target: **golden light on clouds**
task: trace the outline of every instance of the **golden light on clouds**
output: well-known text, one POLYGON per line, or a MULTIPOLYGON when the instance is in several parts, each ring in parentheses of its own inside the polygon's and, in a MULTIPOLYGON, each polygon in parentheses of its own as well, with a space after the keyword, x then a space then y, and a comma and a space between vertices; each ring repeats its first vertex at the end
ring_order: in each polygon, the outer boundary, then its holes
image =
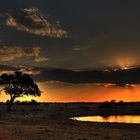
POLYGON ((59 21, 50 21, 46 16, 41 13, 39 9, 35 8, 24 8, 26 9, 21 9, 17 12, 21 14, 18 14, 14 11, 7 13, 8 19, 7 17, 6 24, 7 26, 14 27, 21 31, 22 31, 36 35, 52 37, 59 38, 67 38, 68 36, 68 32, 63 29, 62 28, 57 25, 59 25, 59 21), (23 21, 24 19, 24 23, 23 21))

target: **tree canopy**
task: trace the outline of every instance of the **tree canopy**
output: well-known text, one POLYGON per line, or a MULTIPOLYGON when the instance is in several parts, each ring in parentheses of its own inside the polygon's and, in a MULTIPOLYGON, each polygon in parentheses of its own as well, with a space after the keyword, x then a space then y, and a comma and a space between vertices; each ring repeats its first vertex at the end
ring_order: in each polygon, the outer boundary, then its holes
POLYGON ((3 86, 3 89, 7 95, 10 95, 10 103, 13 104, 15 100, 15 98, 22 97, 25 95, 40 96, 41 94, 41 93, 37 85, 30 76, 29 74, 24 74, 21 72, 16 72, 13 74, 2 74, 0 77, 0 85, 3 86))

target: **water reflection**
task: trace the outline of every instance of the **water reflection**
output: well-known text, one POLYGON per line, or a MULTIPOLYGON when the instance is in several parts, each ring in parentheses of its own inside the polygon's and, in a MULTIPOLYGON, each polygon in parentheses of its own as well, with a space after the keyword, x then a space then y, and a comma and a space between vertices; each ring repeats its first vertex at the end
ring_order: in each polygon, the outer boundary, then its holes
POLYGON ((80 121, 84 121, 99 122, 109 122, 124 123, 135 123, 140 124, 140 115, 124 115, 126 116, 120 115, 122 116, 104 116, 106 117, 100 116, 94 116, 82 117, 78 117, 72 118, 72 119, 80 121))

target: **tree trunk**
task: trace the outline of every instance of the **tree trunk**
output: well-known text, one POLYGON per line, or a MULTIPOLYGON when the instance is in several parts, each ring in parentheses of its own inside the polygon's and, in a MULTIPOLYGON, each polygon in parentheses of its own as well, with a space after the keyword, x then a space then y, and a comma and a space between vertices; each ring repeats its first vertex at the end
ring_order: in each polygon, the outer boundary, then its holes
POLYGON ((7 109, 8 111, 12 111, 12 107, 14 103, 15 97, 14 96, 10 96, 10 101, 8 103, 7 109))

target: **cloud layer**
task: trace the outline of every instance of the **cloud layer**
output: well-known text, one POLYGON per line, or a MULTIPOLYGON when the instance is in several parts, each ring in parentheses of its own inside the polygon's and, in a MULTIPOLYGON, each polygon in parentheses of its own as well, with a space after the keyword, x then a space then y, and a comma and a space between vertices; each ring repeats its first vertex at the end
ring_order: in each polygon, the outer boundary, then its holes
POLYGON ((6 46, 2 46, 0 49, 0 62, 3 62, 12 61, 18 58, 26 57, 30 57, 36 62, 40 62, 47 61, 48 59, 48 58, 40 56, 40 54, 41 52, 39 47, 29 48, 13 47, 6 46))
POLYGON ((37 67, 31 67, 30 65, 30 67, 23 65, 19 65, 5 64, 0 63, 0 75, 4 73, 10 74, 15 72, 16 71, 22 72, 25 73, 32 75, 35 75, 40 74, 40 69, 37 67))
POLYGON ((21 71, 19 72, 27 73, 32 75, 36 82, 56 83, 60 83, 78 84, 93 84, 100 85, 108 87, 113 86, 126 87, 124 86, 131 87, 135 87, 135 86, 140 84, 140 67, 132 68, 128 69, 108 70, 97 70, 83 71, 79 71, 64 69, 59 69, 43 67, 32 67, 21 65, 12 65, 0 64, 0 74, 5 73, 12 73, 16 71, 21 71))
POLYGON ((89 83, 93 83, 97 84, 104 83, 119 86, 128 86, 132 87, 133 84, 140 84, 140 68, 130 68, 132 69, 128 69, 108 70, 99 70, 81 71, 77 71, 62 69, 40 69, 40 74, 36 75, 36 80, 41 81, 58 81, 63 82, 76 84, 89 83))
POLYGON ((17 10, 12 10, 7 13, 7 17, 6 24, 9 26, 17 28, 19 30, 23 31, 36 35, 52 37, 59 38, 66 38, 68 37, 68 33, 60 27, 58 20, 57 22, 52 21, 44 15, 41 13, 40 13, 39 9, 35 8, 23 8, 25 9, 20 9, 16 11, 17 10))

